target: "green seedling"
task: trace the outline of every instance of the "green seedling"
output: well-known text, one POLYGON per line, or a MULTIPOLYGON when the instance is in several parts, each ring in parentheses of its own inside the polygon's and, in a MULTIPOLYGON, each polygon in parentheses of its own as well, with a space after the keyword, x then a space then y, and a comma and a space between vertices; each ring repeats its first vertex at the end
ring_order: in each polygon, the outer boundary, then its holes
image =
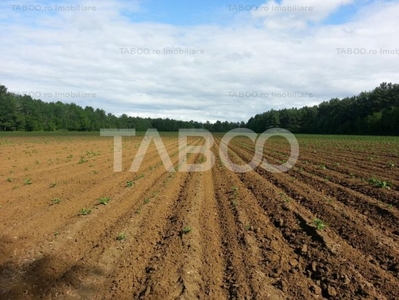
POLYGON ((291 202, 290 201, 290 198, 284 193, 281 192, 279 195, 280 195, 282 201, 283 201, 287 203, 291 202))
POLYGON ((135 184, 134 183, 133 181, 127 181, 125 187, 131 187, 135 184))
POLYGON ((24 184, 27 185, 31 185, 32 184, 32 180, 28 178, 27 178, 24 180, 24 184))
POLYGON ((122 233, 118 233, 117 237, 116 235, 116 240, 125 240, 126 238, 126 237, 125 233, 121 232, 122 233))
POLYGON ((192 228, 189 226, 185 226, 184 228, 183 226, 182 232, 183 234, 187 234, 192 231, 192 228))
POLYGON ((81 156, 81 158, 79 162, 78 163, 78 164, 82 164, 87 162, 89 161, 85 159, 84 156, 81 156))
POLYGON ((51 200, 52 204, 59 204, 61 201, 61 199, 59 198, 54 198, 51 200))
POLYGON ((52 183, 50 183, 49 187, 52 188, 53 188, 58 184, 54 182, 52 183))
POLYGON ((381 188, 390 189, 390 183, 388 182, 379 180, 373 177, 371 178, 369 178, 368 181, 370 184, 376 187, 381 188))
POLYGON ((324 197, 323 200, 329 203, 332 203, 333 199, 326 197, 324 197))
POLYGON ((318 218, 314 219, 314 223, 316 226, 317 230, 321 230, 325 229, 326 225, 321 219, 316 219, 318 218))
POLYGON ((79 215, 86 215, 90 214, 92 210, 90 209, 82 208, 79 213, 79 215))
POLYGON ((108 204, 111 199, 108 197, 102 197, 98 199, 98 201, 99 203, 104 205, 108 204))

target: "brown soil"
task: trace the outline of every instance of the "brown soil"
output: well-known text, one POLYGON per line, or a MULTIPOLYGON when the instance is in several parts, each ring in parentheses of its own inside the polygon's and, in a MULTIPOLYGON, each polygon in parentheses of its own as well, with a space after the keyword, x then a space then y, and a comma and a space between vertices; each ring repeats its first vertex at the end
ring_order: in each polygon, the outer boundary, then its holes
MULTIPOLYGON (((102 137, 56 137, 0 138, 0 231, 0 299, 397 299, 399 287, 399 159, 397 152, 371 144, 358 145, 350 142, 335 145, 333 141, 317 146, 307 141, 301 142, 299 162, 289 172, 280 174, 268 172, 259 167, 248 173, 234 173, 225 167, 218 156, 220 137, 216 136, 212 150, 216 158, 214 167, 207 172, 169 173, 165 169, 154 144, 150 146, 138 173, 130 173, 129 168, 141 141, 141 137, 125 138, 123 145, 123 172, 113 173, 113 139, 102 137), (390 189, 374 187, 367 180, 371 177, 389 181, 390 189), (315 219, 322 220, 326 228, 317 228, 315 219), (100 197, 110 197, 106 205, 99 203, 100 197), (91 213, 82 216, 82 208, 91 209, 91 213), (395 167, 388 167, 386 161, 392 162, 395 167)), ((234 138, 230 144, 229 155, 233 163, 242 164, 251 160, 255 148, 246 138, 234 138)), ((288 149, 281 141, 269 140, 263 155, 269 162, 280 163, 287 157, 288 149)), ((175 137, 164 137, 163 141, 175 167, 179 165, 179 140, 175 137)), ((187 157, 189 163, 203 163, 203 158, 198 153, 187 157)), ((200 145, 202 139, 192 138, 188 147, 200 145)))

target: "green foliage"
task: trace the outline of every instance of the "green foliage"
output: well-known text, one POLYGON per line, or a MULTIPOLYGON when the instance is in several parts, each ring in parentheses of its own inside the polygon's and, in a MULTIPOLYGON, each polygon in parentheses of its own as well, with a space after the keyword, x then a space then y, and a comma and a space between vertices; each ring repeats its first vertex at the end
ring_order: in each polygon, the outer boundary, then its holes
POLYGON ((214 132, 225 132, 238 127, 246 127, 257 132, 262 132, 269 128, 276 127, 285 128, 295 133, 350 134, 399 135, 399 84, 383 83, 370 92, 362 92, 356 96, 340 99, 334 98, 311 107, 272 110, 257 115, 249 119, 247 123, 241 122, 226 122, 217 121, 213 124, 209 122, 202 123, 194 121, 180 121, 168 119, 156 119, 133 117, 122 114, 119 118, 101 109, 95 109, 89 106, 83 108, 73 103, 53 102, 49 103, 35 99, 28 95, 21 95, 8 92, 6 86, 0 85, 0 131, 97 131, 103 128, 134 128, 138 131, 144 131, 151 127, 161 131, 176 131, 181 128, 202 128, 214 132))
POLYGON ((125 187, 131 187, 135 184, 134 183, 133 181, 127 181, 125 187))
POLYGON ((281 192, 279 195, 280 195, 282 201, 287 202, 285 203, 289 203, 291 200, 286 194, 281 192))
POLYGON ((79 213, 79 215, 86 215, 90 214, 92 210, 90 209, 82 208, 79 213))
POLYGON ((98 201, 99 203, 104 205, 108 204, 111 199, 109 198, 111 197, 102 197, 98 199, 98 201))
POLYGON ((399 135, 399 84, 384 83, 369 92, 363 92, 356 96, 340 99, 334 98, 311 107, 272 110, 257 115, 249 119, 247 123, 241 122, 226 122, 217 121, 213 124, 209 122, 202 123, 194 121, 180 121, 168 119, 154 119, 128 116, 123 113, 119 118, 102 110, 88 106, 83 108, 73 103, 53 102, 49 103, 35 99, 28 95, 21 95, 8 92, 6 86, 0 85, 0 131, 98 131, 103 128, 134 128, 138 131, 144 131, 152 127, 160 131, 176 131, 181 128, 202 128, 214 132, 225 132, 238 127, 246 127, 257 132, 262 132, 269 128, 276 127, 285 128, 295 133, 350 134, 399 135))
POLYGON ((79 160, 78 164, 82 164, 88 162, 87 158, 86 160, 84 156, 81 156, 80 160, 79 160))
POLYGON ((356 96, 340 99, 334 98, 328 101, 323 102, 316 106, 308 107, 277 110, 271 110, 255 116, 248 120, 247 127, 257 132, 262 132, 269 128, 276 127, 284 128, 296 133, 344 134, 393 135, 399 135, 399 84, 383 83, 380 86, 369 92, 363 92, 356 96))
POLYGON ((126 238, 126 234, 122 232, 120 233, 118 233, 117 237, 116 235, 116 240, 125 240, 126 238))
POLYGON ((239 197, 238 188, 239 187, 233 186, 231 190, 233 198, 231 200, 230 198, 231 204, 235 207, 239 206, 238 205, 238 203, 237 198, 239 197))
POLYGON ((317 230, 321 230, 325 229, 326 225, 321 219, 316 219, 318 218, 314 219, 314 223, 316 226, 317 230))
POLYGON ((371 178, 369 178, 368 181, 370 184, 376 187, 381 188, 390 189, 390 183, 386 181, 382 181, 377 179, 373 177, 371 178))
POLYGON ((48 103, 37 99, 33 99, 30 95, 21 95, 8 92, 6 86, 0 85, 0 131, 98 131, 104 128, 134 128, 138 131, 145 131, 150 128, 154 128, 160 131, 178 131, 178 129, 197 128, 204 128, 210 131, 221 131, 225 132, 240 126, 244 128, 244 122, 226 122, 217 121, 214 125, 208 122, 202 123, 195 121, 184 121, 158 118, 154 119, 128 116, 125 113, 118 117, 101 109, 95 109, 89 106, 82 108, 74 103, 52 102, 48 103))
POLYGON ((192 227, 188 226, 184 226, 186 227, 183 227, 182 232, 184 234, 186 234, 192 231, 192 227))
POLYGON ((51 198, 51 203, 54 204, 58 204, 62 201, 61 200, 60 198, 53 198, 52 200, 51 198))

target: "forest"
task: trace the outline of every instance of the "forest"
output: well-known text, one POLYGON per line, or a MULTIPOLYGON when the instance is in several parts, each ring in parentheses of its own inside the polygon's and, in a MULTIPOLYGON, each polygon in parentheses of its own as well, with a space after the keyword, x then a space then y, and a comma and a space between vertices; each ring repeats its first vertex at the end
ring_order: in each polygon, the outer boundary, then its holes
POLYGON ((118 117, 101 109, 88 106, 82 108, 74 103, 54 102, 45 102, 39 99, 33 99, 28 95, 21 95, 9 92, 4 85, 0 85, 0 131, 97 131, 103 128, 134 128, 139 131, 144 131, 149 128, 155 128, 159 131, 176 131, 181 128, 203 128, 212 132, 225 132, 238 127, 245 127, 258 132, 262 132, 270 128, 278 127, 287 129, 294 133, 337 134, 382 135, 399 135, 399 84, 383 83, 370 92, 362 92, 358 95, 342 99, 334 98, 311 107, 289 108, 278 110, 270 110, 250 118, 247 123, 239 122, 216 121, 215 123, 155 118, 145 118, 129 116, 124 114, 118 117))
POLYGON ((21 95, 8 92, 4 85, 0 85, 0 131, 96 131, 107 128, 134 128, 138 131, 144 131, 150 128, 155 128, 159 131, 176 131, 181 128, 203 128, 213 132, 225 132, 237 127, 246 125, 245 123, 223 122, 218 121, 213 124, 209 122, 202 123, 195 121, 186 121, 156 118, 146 118, 127 116, 125 113, 118 117, 101 109, 88 106, 83 108, 73 103, 64 103, 60 101, 54 102, 45 102, 41 100, 33 99, 28 95, 21 95))
POLYGON ((380 86, 369 92, 362 92, 356 96, 341 99, 335 98, 323 102, 318 105, 310 107, 294 108, 268 111, 250 118, 246 125, 249 128, 257 132, 262 132, 270 128, 277 127, 284 128, 294 133, 333 134, 383 135, 399 135, 399 85, 390 83, 381 83, 380 86))

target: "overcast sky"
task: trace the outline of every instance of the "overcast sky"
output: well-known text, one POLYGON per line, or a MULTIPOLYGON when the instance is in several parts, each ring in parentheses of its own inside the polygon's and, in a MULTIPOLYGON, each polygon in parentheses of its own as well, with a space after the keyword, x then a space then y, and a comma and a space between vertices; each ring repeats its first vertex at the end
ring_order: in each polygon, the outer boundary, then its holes
POLYGON ((119 115, 123 113, 134 116, 151 117, 166 117, 183 120, 214 121, 246 121, 253 115, 272 109, 298 107, 317 104, 335 97, 341 98, 371 90, 383 82, 399 83, 399 1, 311 0, 256 1, 196 0, 167 1, 163 0, 35 1, 1 0, 0 5, 0 83, 15 93, 29 93, 47 102, 54 101, 73 102, 83 107, 87 105, 119 115))

